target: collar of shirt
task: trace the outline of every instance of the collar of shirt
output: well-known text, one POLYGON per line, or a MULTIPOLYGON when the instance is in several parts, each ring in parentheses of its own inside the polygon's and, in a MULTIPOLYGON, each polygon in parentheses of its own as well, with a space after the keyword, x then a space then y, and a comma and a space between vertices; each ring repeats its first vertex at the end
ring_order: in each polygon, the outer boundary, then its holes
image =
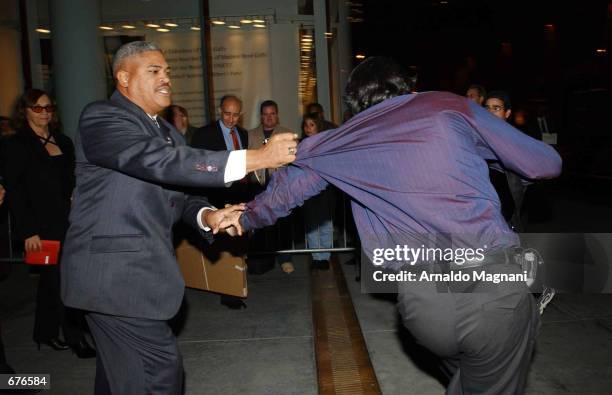
POLYGON ((147 116, 159 127, 160 127, 159 123, 157 119, 157 114, 155 115, 151 115, 147 113, 147 116))
MULTIPOLYGON (((233 140, 232 139, 230 134, 231 130, 225 126, 221 120, 218 121, 218 122, 223 134, 224 139, 226 146, 227 149, 231 151, 234 150, 233 140)), ((241 149, 243 148, 240 136, 235 128, 233 129, 236 130, 236 135, 241 149)))

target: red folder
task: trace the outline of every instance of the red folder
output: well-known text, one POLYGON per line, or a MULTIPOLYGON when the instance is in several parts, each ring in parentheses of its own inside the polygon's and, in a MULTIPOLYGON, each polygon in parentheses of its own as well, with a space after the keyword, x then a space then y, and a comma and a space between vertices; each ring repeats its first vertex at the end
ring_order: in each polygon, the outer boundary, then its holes
POLYGON ((60 241, 52 240, 41 240, 42 246, 41 251, 32 252, 26 252, 25 257, 25 263, 35 265, 56 265, 58 261, 58 257, 60 248, 60 241))

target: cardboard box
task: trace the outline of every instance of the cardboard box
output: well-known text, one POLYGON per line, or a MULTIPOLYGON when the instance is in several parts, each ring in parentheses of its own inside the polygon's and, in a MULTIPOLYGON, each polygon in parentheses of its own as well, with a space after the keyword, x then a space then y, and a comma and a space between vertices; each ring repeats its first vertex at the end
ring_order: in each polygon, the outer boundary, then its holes
POLYGON ((247 282, 247 270, 244 252, 246 245, 246 239, 240 238, 232 238, 227 235, 215 236, 215 241, 212 245, 205 242, 182 240, 176 249, 176 254, 180 269, 183 275, 186 287, 241 297, 247 297, 248 293, 247 282))

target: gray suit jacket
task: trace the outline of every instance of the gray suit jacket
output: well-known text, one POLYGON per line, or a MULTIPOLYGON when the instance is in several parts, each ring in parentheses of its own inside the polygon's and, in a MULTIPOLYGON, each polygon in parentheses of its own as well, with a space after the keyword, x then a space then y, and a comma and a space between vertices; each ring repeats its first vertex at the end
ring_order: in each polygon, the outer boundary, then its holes
POLYGON ((81 115, 76 143, 76 186, 68 231, 62 252, 62 299, 67 306, 113 315, 164 320, 170 318, 178 311, 184 292, 184 282, 177 264, 172 243, 172 225, 181 218, 198 230, 196 214, 203 206, 210 206, 205 198, 185 194, 180 187, 223 186, 225 167, 229 153, 205 151, 186 146, 183 137, 173 126, 158 116, 159 129, 143 110, 116 91, 109 101, 96 102, 87 106, 81 115))
MULTIPOLYGON (((248 149, 258 149, 262 147, 264 139, 264 135, 263 126, 260 124, 259 126, 253 129, 249 130, 248 135, 248 149)), ((266 178, 266 171, 269 175, 276 169, 261 169, 253 172, 249 174, 249 178, 251 182, 259 183, 262 186, 266 184, 268 180, 266 178)), ((272 135, 283 133, 293 132, 287 128, 281 125, 277 125, 272 133, 272 135)))

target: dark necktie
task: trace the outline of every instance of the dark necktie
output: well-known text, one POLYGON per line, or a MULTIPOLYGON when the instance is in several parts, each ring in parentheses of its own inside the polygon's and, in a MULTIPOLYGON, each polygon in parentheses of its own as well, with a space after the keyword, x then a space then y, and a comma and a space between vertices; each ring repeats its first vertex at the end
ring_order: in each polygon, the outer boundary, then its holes
POLYGON ((174 143, 171 137, 170 138, 170 133, 169 129, 165 127, 165 125, 162 127, 156 118, 151 117, 151 119, 156 126, 160 129, 165 136, 167 143, 174 146, 174 143))
POLYGON ((241 150, 240 145, 236 131, 233 128, 230 132, 230 135, 232 139, 233 145, 233 149, 236 150, 241 150))

